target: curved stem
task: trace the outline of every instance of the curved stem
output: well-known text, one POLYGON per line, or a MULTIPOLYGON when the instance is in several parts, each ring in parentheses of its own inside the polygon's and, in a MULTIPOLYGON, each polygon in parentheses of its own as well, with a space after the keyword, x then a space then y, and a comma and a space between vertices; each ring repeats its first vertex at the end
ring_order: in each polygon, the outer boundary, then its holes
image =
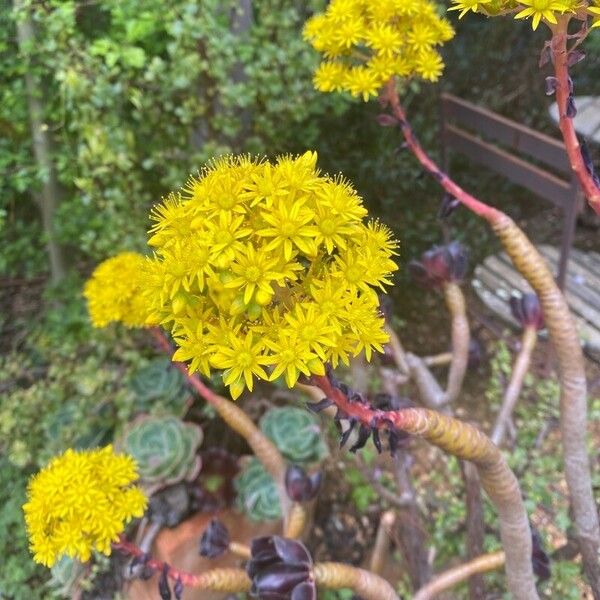
MULTIPOLYGON (((165 566, 168 577, 175 581, 180 581, 184 586, 214 591, 233 593, 249 591, 252 583, 244 570, 231 568, 213 569, 200 574, 194 574, 176 569, 159 560, 150 558, 142 562, 147 566, 157 572, 163 572, 165 566)), ((130 556, 145 559, 148 555, 140 548, 122 536, 118 541, 113 544, 114 549, 130 556)))
POLYGON ((423 438, 456 457, 473 462, 477 467, 483 487, 498 512, 502 542, 506 552, 506 570, 509 589, 516 600, 527 600, 538 599, 531 561, 532 548, 530 526, 517 479, 508 466, 500 450, 481 432, 473 426, 431 410, 412 408, 395 411, 384 411, 372 409, 367 403, 351 402, 326 376, 313 376, 313 380, 334 403, 347 415, 356 419, 366 426, 379 429, 394 428, 423 438))
POLYGON ((480 556, 466 563, 450 569, 437 576, 429 583, 419 590, 412 600, 431 600, 438 594, 477 574, 482 573, 499 568, 505 563, 505 554, 503 551, 480 556))
POLYGON ((328 562, 315 564, 313 570, 317 586, 324 587, 330 589, 340 589, 347 588, 351 589, 358 595, 365 600, 400 600, 392 586, 384 579, 377 575, 368 571, 347 564, 328 562))
POLYGON ((567 115, 567 107, 571 93, 571 87, 569 83, 568 51, 567 44, 568 35, 567 28, 571 17, 567 15, 558 18, 558 24, 553 27, 553 37, 551 43, 552 58, 557 82, 556 95, 559 119, 559 127, 561 132, 572 169, 576 176, 590 205, 596 213, 600 215, 600 189, 585 164, 572 118, 567 115))
POLYGON ((528 326, 523 331, 521 348, 514 365, 509 384, 504 394, 503 402, 495 423, 491 436, 491 440, 498 446, 502 444, 506 432, 507 424, 510 419, 515 406, 518 400, 522 387, 524 379, 529 369, 532 354, 537 341, 537 328, 528 326))
POLYGON ((466 305, 464 296, 458 284, 452 282, 444 285, 444 296, 452 321, 452 356, 445 395, 445 402, 450 403, 455 401, 461 391, 464 378, 468 365, 469 355, 470 333, 469 323, 466 314, 466 305))
POLYGON ((420 398, 422 403, 429 408, 442 411, 446 413, 450 410, 446 405, 446 394, 431 371, 425 364, 423 360, 415 355, 408 353, 406 359, 410 374, 418 389, 420 398))
POLYGON ((434 366, 442 366, 450 364, 452 360, 453 356, 452 352, 446 352, 435 355, 423 357, 422 359, 425 365, 429 367, 434 366))
POLYGON ((233 541, 229 543, 228 550, 233 554, 241 558, 246 559, 250 559, 251 555, 251 551, 250 547, 244 544, 237 542, 233 541))
POLYGON ((284 537, 291 539, 297 539, 302 536, 308 520, 308 512, 305 506, 300 503, 294 502, 291 507, 288 517, 284 532, 284 537))
POLYGON ((587 417, 587 388, 583 356, 576 327, 568 306, 545 261, 524 233, 506 214, 483 203, 467 193, 450 179, 427 155, 414 136, 405 116, 395 89, 395 83, 392 79, 387 85, 383 95, 399 122, 408 147, 428 172, 432 174, 444 189, 476 214, 486 219, 497 235, 516 268, 535 290, 541 302, 547 327, 557 355, 561 388, 560 419, 566 479, 570 494, 578 540, 582 553, 584 568, 596 600, 600 600, 600 562, 597 555, 600 544, 600 527, 592 489, 590 466, 586 445, 587 417))
POLYGON ((396 513, 392 510, 387 510, 381 516, 370 561, 370 571, 374 574, 378 575, 382 573, 386 563, 389 557, 390 543, 392 532, 392 528, 396 520, 396 513))
MULTIPOLYGON (((286 463, 278 449, 262 432, 246 414, 243 410, 231 401, 217 394, 202 382, 200 378, 190 373, 185 363, 173 362, 174 366, 184 375, 189 385, 206 401, 214 408, 229 427, 245 438, 254 453, 277 484, 282 512, 287 522, 291 507, 291 503, 285 488, 286 463)), ((153 328, 151 333, 163 351, 168 355, 172 356, 172 348, 167 338, 161 330, 153 328)))

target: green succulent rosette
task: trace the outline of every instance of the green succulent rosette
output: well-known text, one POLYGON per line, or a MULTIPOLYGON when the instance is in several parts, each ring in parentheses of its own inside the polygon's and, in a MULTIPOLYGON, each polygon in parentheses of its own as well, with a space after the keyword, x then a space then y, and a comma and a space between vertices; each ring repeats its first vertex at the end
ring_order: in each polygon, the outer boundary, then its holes
POLYGON ((263 432, 277 447, 285 458, 289 461, 296 464, 308 464, 321 461, 328 453, 327 447, 322 439, 322 433, 317 418, 306 410, 294 407, 270 408, 260 420, 260 427, 263 432))
POLYGON ((136 413, 156 413, 161 411, 170 414, 183 415, 185 408, 185 400, 190 395, 186 389, 183 375, 176 369, 168 358, 160 358, 151 361, 135 373, 130 380, 129 385, 135 396, 134 409, 136 413))
POLYGON ((253 457, 248 462, 244 469, 234 478, 234 486, 237 493, 237 506, 239 510, 247 515, 251 520, 256 522, 280 519, 282 515, 279 500, 278 489, 272 477, 268 474, 259 460, 253 457))
POLYGON ((198 425, 184 422, 173 416, 157 416, 145 415, 138 418, 130 425, 123 438, 122 449, 136 460, 140 477, 140 482, 149 494, 167 486, 175 484, 181 481, 194 479, 200 471, 201 462, 197 452, 203 438, 203 431, 198 425))

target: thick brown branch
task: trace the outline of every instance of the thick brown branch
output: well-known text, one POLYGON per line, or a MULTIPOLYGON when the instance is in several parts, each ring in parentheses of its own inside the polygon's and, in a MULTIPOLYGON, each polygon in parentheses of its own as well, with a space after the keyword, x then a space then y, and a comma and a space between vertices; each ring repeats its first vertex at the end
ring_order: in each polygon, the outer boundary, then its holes
POLYGON ((509 589, 516 600, 538 599, 531 562, 531 533, 518 482, 498 448, 481 432, 470 425, 431 410, 411 408, 395 411, 374 410, 367 404, 351 401, 326 377, 313 376, 314 381, 342 412, 367 426, 384 429, 392 427, 423 438, 456 457, 473 462, 478 469, 482 485, 498 512, 503 545, 507 554, 506 569, 509 589))
POLYGON ((465 299, 461 289, 456 283, 446 283, 444 287, 444 295, 451 318, 452 326, 452 356, 445 395, 445 402, 450 403, 454 402, 459 395, 461 390, 465 374, 467 370, 469 357, 470 331, 468 320, 466 314, 466 308, 465 299))
POLYGON ((345 564, 329 562, 324 563, 317 563, 313 570, 317 586, 324 587, 330 589, 340 589, 349 588, 365 600, 400 600, 392 586, 384 579, 368 571, 345 564))

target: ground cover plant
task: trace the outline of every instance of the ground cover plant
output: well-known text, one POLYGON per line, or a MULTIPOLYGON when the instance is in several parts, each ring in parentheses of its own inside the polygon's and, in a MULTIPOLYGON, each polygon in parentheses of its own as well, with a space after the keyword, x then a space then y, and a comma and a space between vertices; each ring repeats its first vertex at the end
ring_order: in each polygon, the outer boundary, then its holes
MULTIPOLYGON (((41 592, 79 598, 121 597, 208 598, 211 593, 272 599, 353 598, 393 600, 402 597, 431 598, 445 591, 452 597, 484 598, 488 592, 519 598, 600 596, 599 530, 587 416, 597 417, 597 402, 588 407, 586 367, 576 327, 564 297, 536 246, 509 215, 465 190, 433 161, 409 120, 403 101, 413 82, 428 86, 443 76, 443 48, 456 34, 443 8, 428 0, 334 0, 310 16, 296 41, 316 67, 313 86, 319 91, 378 101, 377 124, 440 188, 439 218, 448 237, 412 260, 406 270, 420 287, 442 298, 451 351, 436 355, 414 349, 388 298, 397 278, 400 243, 383 220, 371 217, 357 187, 343 174, 326 172, 314 150, 264 156, 236 152, 201 161, 205 165, 150 209, 146 250, 137 240, 136 226, 117 245, 114 231, 84 250, 124 248, 97 265, 82 288, 87 315, 57 303, 48 320, 67 315, 83 344, 87 318, 99 332, 101 343, 70 349, 72 374, 54 370, 50 386, 35 383, 48 357, 30 356, 31 366, 8 358, 1 367, 18 392, 2 403, 3 459, 9 481, 34 470, 23 503, 24 522, 8 518, 6 528, 22 539, 26 530, 34 562, 52 569, 52 583, 41 592), (505 341, 494 341, 489 371, 477 367, 484 354, 471 325, 463 285, 469 271, 469 251, 460 240, 460 212, 469 211, 486 222, 534 293, 510 299, 513 316, 523 333, 512 354, 505 341), (547 330, 556 365, 543 376, 534 369, 539 330, 547 330), (470 380, 477 381, 486 416, 461 401, 470 380), (22 443, 29 429, 36 430, 36 449, 22 443), (112 398, 99 406, 90 399, 103 394, 112 398), (360 543, 361 529, 377 530, 360 543), (44 403, 56 403, 58 410, 44 413, 44 403)), ((574 131, 575 104, 570 69, 583 60, 582 44, 600 21, 600 5, 586 0, 529 1, 453 0, 449 9, 531 21, 532 28, 545 27, 550 40, 541 48, 541 67, 551 69, 545 91, 556 96, 566 152, 591 208, 600 213, 599 181, 591 158, 574 131)), ((101 38, 93 46, 106 65, 141 68, 146 59, 142 47, 101 38)), ((69 11, 18 3, 17 36, 25 49, 35 34, 32 19, 69 19, 69 11)), ((130 43, 157 30, 128 31, 127 6, 114 8, 109 27, 124 28, 130 43)), ((54 278, 63 279, 55 230, 45 230, 54 278)), ((41 346, 51 353, 60 330, 47 326, 41 346)), ((41 576, 25 568, 21 578, 39 592, 41 576)), ((237 79, 235 57, 229 56, 224 84, 237 79)), ((231 97, 240 124, 245 106, 236 91, 231 97)), ((218 35, 231 25, 216 8, 218 35)), ((29 98, 32 129, 37 127, 35 99, 29 98)), ((176 33, 186 44, 192 32, 184 27, 176 33)), ((243 9, 229 16, 238 27, 243 9)), ((1 594, 24 598, 22 589, 1 594)), ((210 56, 225 50, 217 42, 210 56)))

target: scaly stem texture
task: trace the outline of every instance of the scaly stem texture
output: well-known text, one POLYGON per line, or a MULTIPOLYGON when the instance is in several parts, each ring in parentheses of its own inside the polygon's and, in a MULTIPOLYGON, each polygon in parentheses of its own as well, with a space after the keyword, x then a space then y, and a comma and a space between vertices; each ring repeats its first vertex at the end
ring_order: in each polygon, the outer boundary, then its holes
MULTIPOLYGON (((244 570, 231 568, 213 569, 200 574, 194 574, 178 570, 168 565, 168 576, 175 581, 180 580, 184 586, 220 592, 235 593, 249 591, 251 586, 251 582, 244 570)), ((142 549, 122 536, 119 541, 113 544, 114 549, 130 556, 142 558, 146 556, 142 549)), ((159 560, 150 558, 142 563, 159 573, 165 568, 165 563, 159 560)))
POLYGON ((461 391, 464 378, 467 369, 469 356, 470 332, 466 311, 465 298, 458 284, 452 282, 444 285, 444 296, 452 321, 452 356, 445 395, 445 402, 450 403, 455 401, 461 391))
POLYGON ((315 564, 313 570, 317 586, 324 587, 330 589, 340 589, 349 588, 359 596, 365 600, 400 600, 392 586, 384 579, 368 571, 345 564, 329 562, 315 564))
POLYGON ((521 348, 518 355, 512 370, 510 381, 503 398, 503 402, 495 423, 491 437, 491 439, 496 445, 500 446, 504 439, 508 422, 509 421, 520 394, 524 379, 529 369, 532 353, 535 347, 537 340, 537 328, 529 326, 523 330, 521 348))
MULTIPOLYGON (((285 488, 286 463, 278 449, 262 432, 245 413, 245 412, 231 401, 217 394, 204 384, 199 377, 189 373, 187 366, 183 363, 173 362, 174 366, 183 374, 191 387, 206 401, 214 408, 229 427, 245 438, 251 449, 277 484, 283 515, 289 515, 291 504, 285 488)), ((154 328, 150 331, 163 351, 170 356, 172 355, 171 345, 161 330, 154 328)))
POLYGON ((367 403, 352 402, 324 376, 313 376, 313 380, 344 414, 354 418, 366 426, 381 429, 392 427, 423 438, 447 452, 461 459, 471 461, 477 466, 482 485, 498 511, 502 541, 506 554, 506 570, 509 589, 516 600, 530 600, 538 598, 531 562, 532 545, 529 523, 518 482, 500 451, 486 436, 473 426, 431 410, 418 408, 411 408, 395 411, 384 411, 372 409, 367 403))
POLYGON ((559 119, 559 126, 565 145, 572 169, 576 176, 590 205, 596 213, 600 215, 600 191, 584 162, 579 141, 575 129, 573 119, 567 115, 567 107, 571 90, 569 82, 568 50, 567 45, 568 41, 567 32, 570 15, 565 15, 559 18, 558 23, 555 27, 551 44, 552 58, 557 81, 556 96, 559 119))
POLYGON ((600 527, 592 489, 590 467, 586 446, 587 416, 587 390, 583 356, 575 324, 565 299, 557 285, 545 261, 520 228, 504 213, 485 204, 467 193, 442 172, 425 152, 416 139, 407 121, 395 88, 395 82, 391 80, 384 91, 383 99, 387 101, 400 124, 407 146, 423 166, 440 184, 445 190, 473 212, 487 220, 494 230, 517 269, 531 285, 540 298, 547 327, 558 358, 561 389, 560 420, 566 478, 574 514, 576 531, 583 560, 584 568, 596 600, 600 600, 600 563, 598 559, 598 550, 600 546, 600 527))
POLYGON ((431 600, 438 594, 477 574, 482 573, 499 568, 505 563, 505 552, 498 552, 490 554, 482 555, 466 563, 448 570, 437 576, 429 583, 416 593, 413 600, 431 600))

